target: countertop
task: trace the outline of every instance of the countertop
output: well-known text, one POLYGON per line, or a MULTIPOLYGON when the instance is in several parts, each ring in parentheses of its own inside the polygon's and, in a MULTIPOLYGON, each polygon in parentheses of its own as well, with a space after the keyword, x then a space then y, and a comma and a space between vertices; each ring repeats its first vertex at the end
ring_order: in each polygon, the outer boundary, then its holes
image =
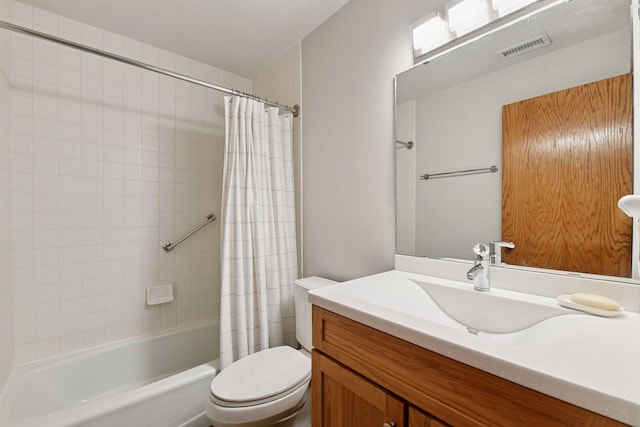
MULTIPOLYGON (((464 327, 445 315, 414 280, 446 284, 447 279, 395 270, 310 291, 309 301, 318 306, 422 347, 514 382, 631 425, 640 425, 640 317, 638 313, 626 311, 618 317, 608 318, 579 313, 545 320, 526 330, 504 334, 468 333, 464 327)), ((545 304, 557 304, 554 298, 517 293, 515 295, 538 299, 545 304)), ((493 289, 489 292, 501 292, 507 294, 512 291, 493 289)))

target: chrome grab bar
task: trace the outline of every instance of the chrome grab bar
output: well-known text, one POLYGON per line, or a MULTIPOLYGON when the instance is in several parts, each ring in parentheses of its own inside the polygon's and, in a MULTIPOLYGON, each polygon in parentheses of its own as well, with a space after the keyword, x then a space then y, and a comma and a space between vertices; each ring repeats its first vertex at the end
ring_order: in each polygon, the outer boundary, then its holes
POLYGON ((400 144, 404 146, 406 148, 410 150, 413 148, 414 144, 414 142, 413 141, 403 142, 405 141, 395 140, 396 144, 400 144))
POLYGON ((169 242, 165 243, 162 247, 164 251, 168 253, 185 240, 205 226, 210 223, 216 220, 215 214, 211 213, 206 217, 205 222, 194 228, 186 234, 173 243, 169 242))
POLYGON ((498 171, 498 167, 494 165, 490 166, 492 167, 475 169, 447 172, 432 174, 425 174, 420 176, 420 179, 424 180, 440 178, 450 176, 460 176, 476 174, 489 173, 495 173, 498 171))

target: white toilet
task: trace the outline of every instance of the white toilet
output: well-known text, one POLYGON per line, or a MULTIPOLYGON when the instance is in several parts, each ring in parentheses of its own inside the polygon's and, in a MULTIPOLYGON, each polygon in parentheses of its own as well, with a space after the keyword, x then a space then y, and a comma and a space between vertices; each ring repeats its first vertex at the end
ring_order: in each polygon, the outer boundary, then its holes
POLYGON ((275 347, 255 353, 235 362, 217 375, 212 381, 205 412, 214 427, 259 427, 273 425, 292 417, 301 409, 308 397, 311 374, 311 366, 310 351, 312 347, 311 308, 307 298, 309 290, 333 284, 337 282, 315 276, 297 280, 295 286, 296 337, 303 349, 296 350, 288 346, 275 347))

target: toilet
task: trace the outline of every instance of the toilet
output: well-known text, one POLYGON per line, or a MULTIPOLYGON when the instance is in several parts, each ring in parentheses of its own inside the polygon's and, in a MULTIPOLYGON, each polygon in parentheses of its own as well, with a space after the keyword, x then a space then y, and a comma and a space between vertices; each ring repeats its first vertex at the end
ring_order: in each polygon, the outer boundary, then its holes
POLYGON ((307 296, 310 290, 336 283, 330 280, 314 276, 295 281, 294 290, 295 294, 296 338, 302 347, 299 351, 287 346, 282 346, 271 348, 254 353, 233 363, 215 376, 210 386, 209 398, 206 405, 206 414, 214 427, 259 427, 277 424, 294 416, 304 405, 309 395, 311 375, 311 350, 312 346, 311 309, 307 296))

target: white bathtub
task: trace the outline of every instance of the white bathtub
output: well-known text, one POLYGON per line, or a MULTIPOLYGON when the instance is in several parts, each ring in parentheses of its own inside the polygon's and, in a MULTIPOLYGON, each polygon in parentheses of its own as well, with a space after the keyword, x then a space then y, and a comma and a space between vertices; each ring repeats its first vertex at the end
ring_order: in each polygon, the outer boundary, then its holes
POLYGON ((60 427, 89 426, 94 427, 144 427, 208 426, 204 411, 210 383, 218 368, 217 359, 219 355, 218 324, 209 322, 192 327, 152 336, 127 340, 19 366, 15 368, 0 398, 0 427, 31 427, 35 426, 60 427))

